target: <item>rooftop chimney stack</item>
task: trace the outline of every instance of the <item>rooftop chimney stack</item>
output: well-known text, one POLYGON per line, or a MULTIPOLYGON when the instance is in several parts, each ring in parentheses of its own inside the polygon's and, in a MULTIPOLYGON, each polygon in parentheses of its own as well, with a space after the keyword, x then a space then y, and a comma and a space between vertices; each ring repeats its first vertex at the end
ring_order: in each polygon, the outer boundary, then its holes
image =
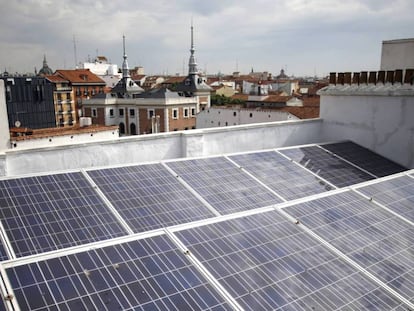
POLYGON ((385 81, 385 71, 381 70, 382 71, 378 71, 377 83, 383 83, 384 85, 385 81))
POLYGON ((395 72, 394 81, 394 83, 401 83, 402 85, 403 79, 402 81, 403 77, 403 70, 399 69, 398 68, 395 72))
POLYGON ((375 84, 377 79, 377 72, 375 71, 371 71, 370 73, 369 71, 369 75, 368 82, 370 84, 375 84))

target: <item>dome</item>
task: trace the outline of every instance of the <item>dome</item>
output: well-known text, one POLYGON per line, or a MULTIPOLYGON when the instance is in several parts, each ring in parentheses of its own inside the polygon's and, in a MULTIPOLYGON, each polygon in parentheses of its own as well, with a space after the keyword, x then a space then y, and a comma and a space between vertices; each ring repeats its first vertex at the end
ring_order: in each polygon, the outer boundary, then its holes
POLYGON ((52 69, 48 66, 46 59, 46 57, 44 54, 43 66, 39 71, 39 75, 52 75, 53 73, 52 69))

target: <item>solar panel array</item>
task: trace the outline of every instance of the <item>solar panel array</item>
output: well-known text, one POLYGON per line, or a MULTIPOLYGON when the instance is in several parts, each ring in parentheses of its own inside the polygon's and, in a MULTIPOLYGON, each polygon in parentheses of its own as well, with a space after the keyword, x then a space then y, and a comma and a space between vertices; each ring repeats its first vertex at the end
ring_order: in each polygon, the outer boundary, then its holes
POLYGON ((0 197, 1 202, 0 217, 6 233, 17 257, 29 255, 87 243, 126 235, 127 232, 80 172, 13 179, 0 180, 0 197))
POLYGON ((343 187, 370 180, 375 178, 375 177, 364 171, 343 160, 321 148, 318 146, 307 146, 309 147, 294 148, 279 151, 293 160, 299 163, 321 177, 338 187, 343 187))
POLYGON ((308 172, 298 165, 290 161, 280 154, 272 151, 267 152, 261 152, 235 155, 228 157, 242 167, 280 195, 287 200, 295 199, 327 191, 334 188, 313 174, 308 172))
POLYGON ((214 216, 214 213, 211 211, 199 200, 164 167, 160 164, 147 165, 113 168, 89 171, 88 173, 112 204, 116 208, 132 229, 136 232, 140 232, 197 220, 203 219, 214 216))
POLYGON ((171 162, 166 164, 196 191, 210 204, 222 214, 227 214, 265 206, 282 202, 280 198, 248 175, 242 171, 224 157, 211 158, 171 162))
POLYGON ((406 310, 414 308, 413 225, 414 177, 406 173, 374 180, 381 170, 396 172, 402 168, 350 142, 316 145, 188 160, 168 161, 164 163, 107 168, 39 176, 0 179, 0 265, 2 302, 0 310, 187 310, 406 310), (362 180, 368 183, 352 186, 362 180), (336 189, 351 185, 352 189, 336 189))

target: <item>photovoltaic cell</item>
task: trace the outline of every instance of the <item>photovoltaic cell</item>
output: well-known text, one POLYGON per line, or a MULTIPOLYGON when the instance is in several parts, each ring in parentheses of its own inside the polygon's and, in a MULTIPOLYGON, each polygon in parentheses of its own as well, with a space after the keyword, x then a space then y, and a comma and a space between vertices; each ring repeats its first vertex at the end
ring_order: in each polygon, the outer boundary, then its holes
POLYGON ((338 187, 343 187, 369 180, 374 179, 374 177, 331 154, 316 146, 311 146, 307 147, 303 147, 290 149, 280 150, 280 152, 297 162, 331 183, 338 187))
POLYGON ((378 177, 382 177, 401 172, 407 170, 406 168, 367 149, 359 145, 349 141, 350 142, 346 142, 327 144, 321 145, 321 147, 347 160, 373 174, 378 177))
POLYGON ((389 310, 402 306, 400 301, 311 236, 294 223, 286 221, 276 210, 242 218, 224 221, 180 231, 174 233, 245 310, 389 310))
POLYGON ((204 205, 161 164, 146 165, 87 171, 88 173, 112 204, 135 232, 140 232, 203 219, 214 216, 214 214, 204 205))
POLYGON ((12 179, 0 180, 0 218, 17 257, 54 250, 125 235, 127 233, 96 193, 81 173, 71 173, 12 179))
POLYGON ((0 261, 3 261, 9 259, 9 258, 5 249, 2 243, 0 241, 0 261))
POLYGON ((411 221, 414 222, 414 179, 407 176, 403 176, 382 181, 381 182, 360 188, 358 190, 378 202, 411 221))
POLYGON ((391 213, 353 192, 347 192, 287 207, 285 211, 299 220, 303 224, 350 258, 377 277, 407 299, 414 303, 414 267, 413 263, 414 239, 414 227, 391 213))
POLYGON ((295 199, 327 191, 333 188, 313 175, 301 167, 293 163, 274 151, 260 152, 230 156, 230 159, 237 163, 258 179, 287 200, 295 199))
POLYGON ((21 310, 147 310, 233 310, 189 261, 184 254, 177 249, 166 236, 158 236, 141 240, 129 242, 103 248, 60 257, 14 267, 6 270, 17 301, 21 310))
POLYGON ((270 205, 283 201, 247 174, 238 168, 233 163, 222 157, 170 162, 166 164, 175 171, 179 175, 209 203, 221 213, 226 214, 270 205))

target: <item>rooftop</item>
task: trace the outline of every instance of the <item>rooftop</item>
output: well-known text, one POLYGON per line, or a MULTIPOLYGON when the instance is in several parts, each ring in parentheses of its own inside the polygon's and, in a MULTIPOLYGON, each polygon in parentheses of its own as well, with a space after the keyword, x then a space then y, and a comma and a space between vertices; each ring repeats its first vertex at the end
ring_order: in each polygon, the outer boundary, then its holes
POLYGON ((344 309, 364 310, 411 309, 414 305, 410 248, 413 241, 413 216, 410 210, 414 188, 414 173, 350 141, 344 141, 211 156, 77 170, 11 177, 0 179, 0 196, 3 208, 3 242, 0 249, 4 304, 9 308, 38 310, 55 306, 76 309, 126 310, 139 307, 143 309, 201 310, 344 309))
POLYGON ((348 74, 328 86, 321 90, 321 117, 315 119, 265 123, 117 138, 104 141, 26 150, 7 150, 0 157, 0 198, 1 206, 0 259, 3 303, 10 310, 40 309, 157 310, 406 310, 414 309, 414 271, 412 267, 414 169, 414 95, 411 91, 383 93, 383 89, 374 88, 389 86, 410 88, 412 84, 403 82, 378 83, 379 72, 374 82, 359 81, 354 87, 373 87, 369 93, 344 92, 348 74))

